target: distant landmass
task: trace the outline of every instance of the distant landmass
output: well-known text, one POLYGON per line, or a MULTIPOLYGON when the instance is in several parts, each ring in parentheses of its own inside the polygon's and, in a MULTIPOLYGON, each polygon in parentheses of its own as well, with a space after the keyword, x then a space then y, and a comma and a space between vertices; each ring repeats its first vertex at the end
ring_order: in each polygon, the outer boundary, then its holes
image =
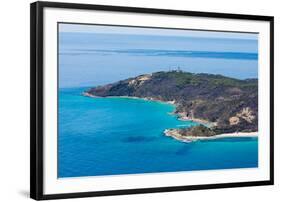
POLYGON ((166 129, 165 135, 172 136, 177 139, 181 139, 186 136, 191 137, 206 137, 215 136, 219 134, 244 132, 249 133, 258 131, 258 79, 250 79, 240 80, 220 75, 208 74, 196 74, 177 70, 179 71, 158 72, 138 76, 102 86, 92 87, 83 94, 86 96, 97 96, 101 97, 116 96, 124 96, 141 98, 151 100, 156 100, 175 104, 176 108, 175 113, 179 119, 190 120, 200 123, 200 125, 189 128, 175 129, 166 129))

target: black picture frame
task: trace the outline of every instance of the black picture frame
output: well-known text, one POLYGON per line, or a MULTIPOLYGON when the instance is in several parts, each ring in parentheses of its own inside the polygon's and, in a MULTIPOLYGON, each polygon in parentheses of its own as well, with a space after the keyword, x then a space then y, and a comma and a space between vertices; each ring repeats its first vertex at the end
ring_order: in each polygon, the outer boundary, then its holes
POLYGON ((94 5, 69 3, 47 2, 36 2, 31 4, 30 11, 30 48, 31 46, 30 59, 31 66, 30 75, 30 130, 30 197, 37 200, 56 199, 83 197, 103 196, 114 195, 149 193, 193 190, 222 188, 251 186, 270 185, 274 185, 274 108, 274 35, 274 17, 270 16, 246 15, 222 13, 204 12, 147 8, 126 7, 114 6, 94 5), (109 11, 154 14, 162 14, 170 16, 186 16, 205 17, 231 19, 262 21, 270 22, 270 109, 270 140, 270 179, 265 181, 256 181, 232 183, 211 184, 165 187, 146 188, 138 189, 118 190, 106 191, 84 192, 45 195, 43 192, 43 163, 44 165, 43 156, 43 106, 44 102, 43 95, 43 26, 44 20, 43 9, 47 7, 54 8, 71 9, 109 11))

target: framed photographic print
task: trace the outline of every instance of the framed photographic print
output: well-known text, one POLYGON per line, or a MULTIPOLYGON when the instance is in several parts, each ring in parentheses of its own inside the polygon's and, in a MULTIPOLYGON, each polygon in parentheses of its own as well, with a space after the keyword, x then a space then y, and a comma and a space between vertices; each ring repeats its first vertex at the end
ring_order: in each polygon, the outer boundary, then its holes
POLYGON ((31 4, 31 197, 38 200, 49 199, 128 194, 265 185, 273 185, 273 16, 263 16, 126 7, 48 2, 36 2, 31 4))

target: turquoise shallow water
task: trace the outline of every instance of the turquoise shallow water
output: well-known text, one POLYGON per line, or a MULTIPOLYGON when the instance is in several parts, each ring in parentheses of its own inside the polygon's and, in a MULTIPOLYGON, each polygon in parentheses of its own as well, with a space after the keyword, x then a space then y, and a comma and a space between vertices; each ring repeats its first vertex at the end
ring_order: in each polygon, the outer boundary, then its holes
POLYGON ((196 124, 196 123, 177 120, 177 118, 169 113, 174 110, 174 106, 158 102, 126 98, 91 98, 82 96, 83 88, 59 89, 59 129, 58 144, 59 148, 58 177, 68 177, 91 176, 125 174, 186 171, 216 169, 245 168, 258 167, 258 138, 227 138, 216 140, 200 141, 189 143, 180 142, 169 137, 164 136, 163 132, 166 128, 185 127, 196 124))

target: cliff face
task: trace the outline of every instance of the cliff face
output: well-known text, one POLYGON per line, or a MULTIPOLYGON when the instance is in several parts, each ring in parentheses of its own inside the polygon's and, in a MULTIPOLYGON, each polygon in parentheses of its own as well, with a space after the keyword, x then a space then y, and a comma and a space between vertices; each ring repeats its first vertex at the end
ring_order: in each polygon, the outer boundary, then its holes
POLYGON ((258 131, 258 79, 253 79, 239 80, 219 75, 205 74, 194 74, 186 72, 171 71, 169 72, 158 72, 148 75, 141 75, 137 77, 124 80, 103 86, 99 86, 86 91, 90 95, 103 97, 108 96, 130 96, 155 99, 165 101, 174 101, 176 105, 176 112, 181 118, 200 119, 215 123, 212 128, 218 133, 226 132, 247 131, 258 131))

